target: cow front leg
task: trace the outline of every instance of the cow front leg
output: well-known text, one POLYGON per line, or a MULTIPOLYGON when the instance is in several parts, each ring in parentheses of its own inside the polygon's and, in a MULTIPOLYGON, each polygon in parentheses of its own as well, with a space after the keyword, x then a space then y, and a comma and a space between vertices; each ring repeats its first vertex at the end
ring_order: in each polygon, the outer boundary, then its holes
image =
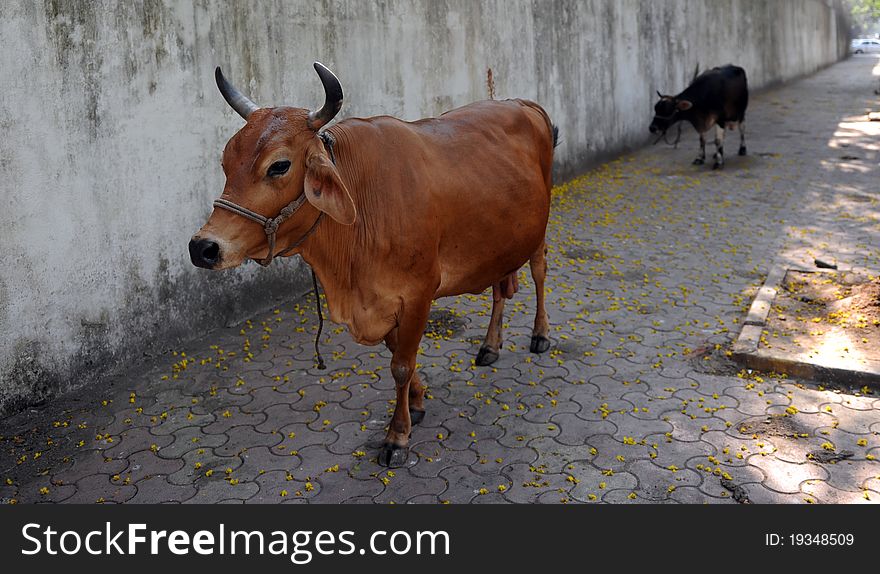
POLYGON ((502 340, 502 333, 503 313, 506 298, 512 298, 518 289, 518 283, 516 273, 511 273, 492 287, 493 297, 493 302, 491 316, 487 334, 474 363, 479 366, 488 366, 495 362, 499 357, 502 340))
POLYGON ((745 132, 744 121, 740 121, 739 124, 740 142, 740 146, 738 152, 738 156, 744 156, 747 154, 747 150, 745 142, 745 132))
POLYGON ((430 296, 426 301, 413 304, 405 303, 398 320, 395 348, 392 354, 391 370, 396 390, 396 406, 384 441, 379 453, 378 462, 381 466, 396 467, 404 465, 408 458, 408 446, 412 423, 410 412, 410 395, 413 379, 417 376, 415 368, 418 347, 425 328, 430 307, 430 296))
POLYGON ((412 427, 419 424, 424 420, 426 412, 424 404, 425 387, 421 384, 419 373, 414 371, 410 382, 409 391, 409 410, 412 427))
MULTIPOLYGON (((426 412, 424 405, 424 397, 426 389, 421 383, 419 374, 416 370, 412 375, 409 386, 409 412, 412 426, 420 424, 424 419, 426 412)), ((398 328, 394 328, 385 338, 385 343, 387 348, 391 351, 392 355, 396 352, 397 346, 398 328)))
POLYGON ((484 342, 478 352, 475 362, 476 366, 487 366, 493 364, 499 357, 502 340, 502 330, 503 312, 505 305, 505 301, 502 297, 501 299, 493 299, 492 311, 489 326, 484 342))
POLYGON ((705 162, 706 152, 705 150, 706 146, 706 142, 705 133, 701 132, 700 131, 699 136, 700 149, 699 154, 693 161, 693 165, 703 165, 705 162))
POLYGON ((724 152, 723 148, 724 134, 724 128, 721 126, 716 126, 716 134, 714 144, 715 142, 716 151, 713 157, 714 161, 713 169, 721 169, 724 165, 724 152))
POLYGON ((535 284, 536 298, 536 314, 530 346, 530 351, 534 353, 542 353, 548 350, 551 343, 549 337, 549 322, 545 307, 545 296, 544 287, 547 270, 546 256, 547 248, 544 240, 539 247, 531 257, 529 263, 531 275, 535 284))

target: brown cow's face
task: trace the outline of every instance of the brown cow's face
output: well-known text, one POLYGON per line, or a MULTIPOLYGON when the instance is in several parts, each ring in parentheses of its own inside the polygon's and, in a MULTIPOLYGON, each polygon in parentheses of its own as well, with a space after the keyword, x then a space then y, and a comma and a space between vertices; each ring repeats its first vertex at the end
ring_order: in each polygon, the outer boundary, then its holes
POLYGON ((316 111, 288 107, 260 108, 227 81, 218 66, 214 72, 217 85, 225 100, 248 123, 229 140, 223 154, 222 166, 227 178, 221 198, 226 209, 215 209, 206 223, 190 241, 189 250, 193 265, 209 269, 224 269, 238 266, 246 259, 265 259, 267 265, 275 255, 305 238, 309 229, 316 225, 322 211, 341 224, 350 225, 356 220, 355 205, 335 166, 329 158, 318 133, 340 110, 343 98, 342 87, 335 75, 321 63, 315 62, 314 67, 324 87, 326 103, 316 111), (260 219, 273 220, 275 248, 271 254, 269 237, 260 219), (295 201, 282 220, 277 218, 282 210, 295 201))
MULTIPOLYGON (((352 223, 354 206, 316 132, 308 126, 308 109, 280 107, 258 109, 251 114, 246 125, 229 140, 223 153, 222 166, 227 178, 221 198, 268 218, 275 218, 285 206, 305 192, 308 202, 279 227, 276 238, 276 253, 303 236, 314 223, 319 210, 344 223, 352 223), (344 213, 346 204, 350 204, 350 213, 344 213), (343 206, 331 205, 335 200, 343 206)), ((236 267, 247 259, 263 259, 269 255, 267 235, 259 223, 222 208, 215 208, 205 225, 195 234, 190 243, 190 255, 194 265, 216 270, 236 267)))

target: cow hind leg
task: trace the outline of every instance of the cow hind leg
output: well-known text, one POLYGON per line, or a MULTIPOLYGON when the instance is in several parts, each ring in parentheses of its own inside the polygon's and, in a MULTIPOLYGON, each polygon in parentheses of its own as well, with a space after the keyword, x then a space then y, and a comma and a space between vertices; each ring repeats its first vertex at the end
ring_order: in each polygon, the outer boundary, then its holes
POLYGON ((547 253, 546 244, 543 240, 540 247, 531 257, 529 263, 531 273, 535 286, 537 305, 536 314, 530 346, 530 351, 534 353, 542 353, 548 350, 550 346, 549 333, 549 322, 545 307, 545 297, 544 286, 547 272, 546 253, 547 253))
POLYGON ((706 141, 705 134, 701 132, 699 135, 700 151, 698 156, 692 161, 693 165, 703 165, 705 162, 706 151, 705 153, 706 141))
POLYGON ((744 121, 740 121, 739 124, 740 142, 740 146, 738 152, 738 156, 744 156, 747 154, 747 150, 745 142, 745 132, 744 121))
MULTIPOLYGON (((410 397, 414 379, 417 379, 416 366, 416 356, 421 337, 426 325, 430 304, 430 296, 425 301, 412 306, 405 304, 399 319, 392 353, 391 370, 396 389, 396 406, 385 439, 380 449, 377 463, 387 467, 397 467, 405 464, 409 455, 408 445, 412 426, 412 420, 410 412, 410 397)), ((416 383, 420 390, 420 384, 416 383)))
MULTIPOLYGON (((483 344, 479 350, 475 363, 479 366, 488 366, 495 362, 499 357, 500 349, 502 341, 502 330, 503 312, 505 305, 505 301, 504 297, 493 296, 493 301, 491 317, 486 337, 483 344)), ((493 286, 493 295, 496 290, 493 286)))
POLYGON ((714 155, 714 162, 713 169, 721 169, 724 165, 724 152, 723 148, 724 134, 724 128, 721 126, 716 126, 716 133, 715 142, 716 152, 714 155))

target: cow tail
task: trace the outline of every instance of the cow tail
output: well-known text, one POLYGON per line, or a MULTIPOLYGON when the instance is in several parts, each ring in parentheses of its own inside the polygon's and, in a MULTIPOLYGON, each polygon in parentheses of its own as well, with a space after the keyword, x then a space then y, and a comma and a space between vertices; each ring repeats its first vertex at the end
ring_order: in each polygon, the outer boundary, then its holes
POLYGON ((553 143, 554 150, 558 146, 560 142, 559 137, 559 127, 551 123, 553 143))

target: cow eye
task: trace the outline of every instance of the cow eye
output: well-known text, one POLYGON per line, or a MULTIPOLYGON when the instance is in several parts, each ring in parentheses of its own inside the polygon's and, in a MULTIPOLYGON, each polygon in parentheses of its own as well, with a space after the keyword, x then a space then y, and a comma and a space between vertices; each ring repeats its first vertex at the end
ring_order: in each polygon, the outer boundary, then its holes
POLYGON ((267 177, 277 177, 285 174, 289 170, 291 163, 289 160, 280 160, 271 164, 267 171, 267 177))

